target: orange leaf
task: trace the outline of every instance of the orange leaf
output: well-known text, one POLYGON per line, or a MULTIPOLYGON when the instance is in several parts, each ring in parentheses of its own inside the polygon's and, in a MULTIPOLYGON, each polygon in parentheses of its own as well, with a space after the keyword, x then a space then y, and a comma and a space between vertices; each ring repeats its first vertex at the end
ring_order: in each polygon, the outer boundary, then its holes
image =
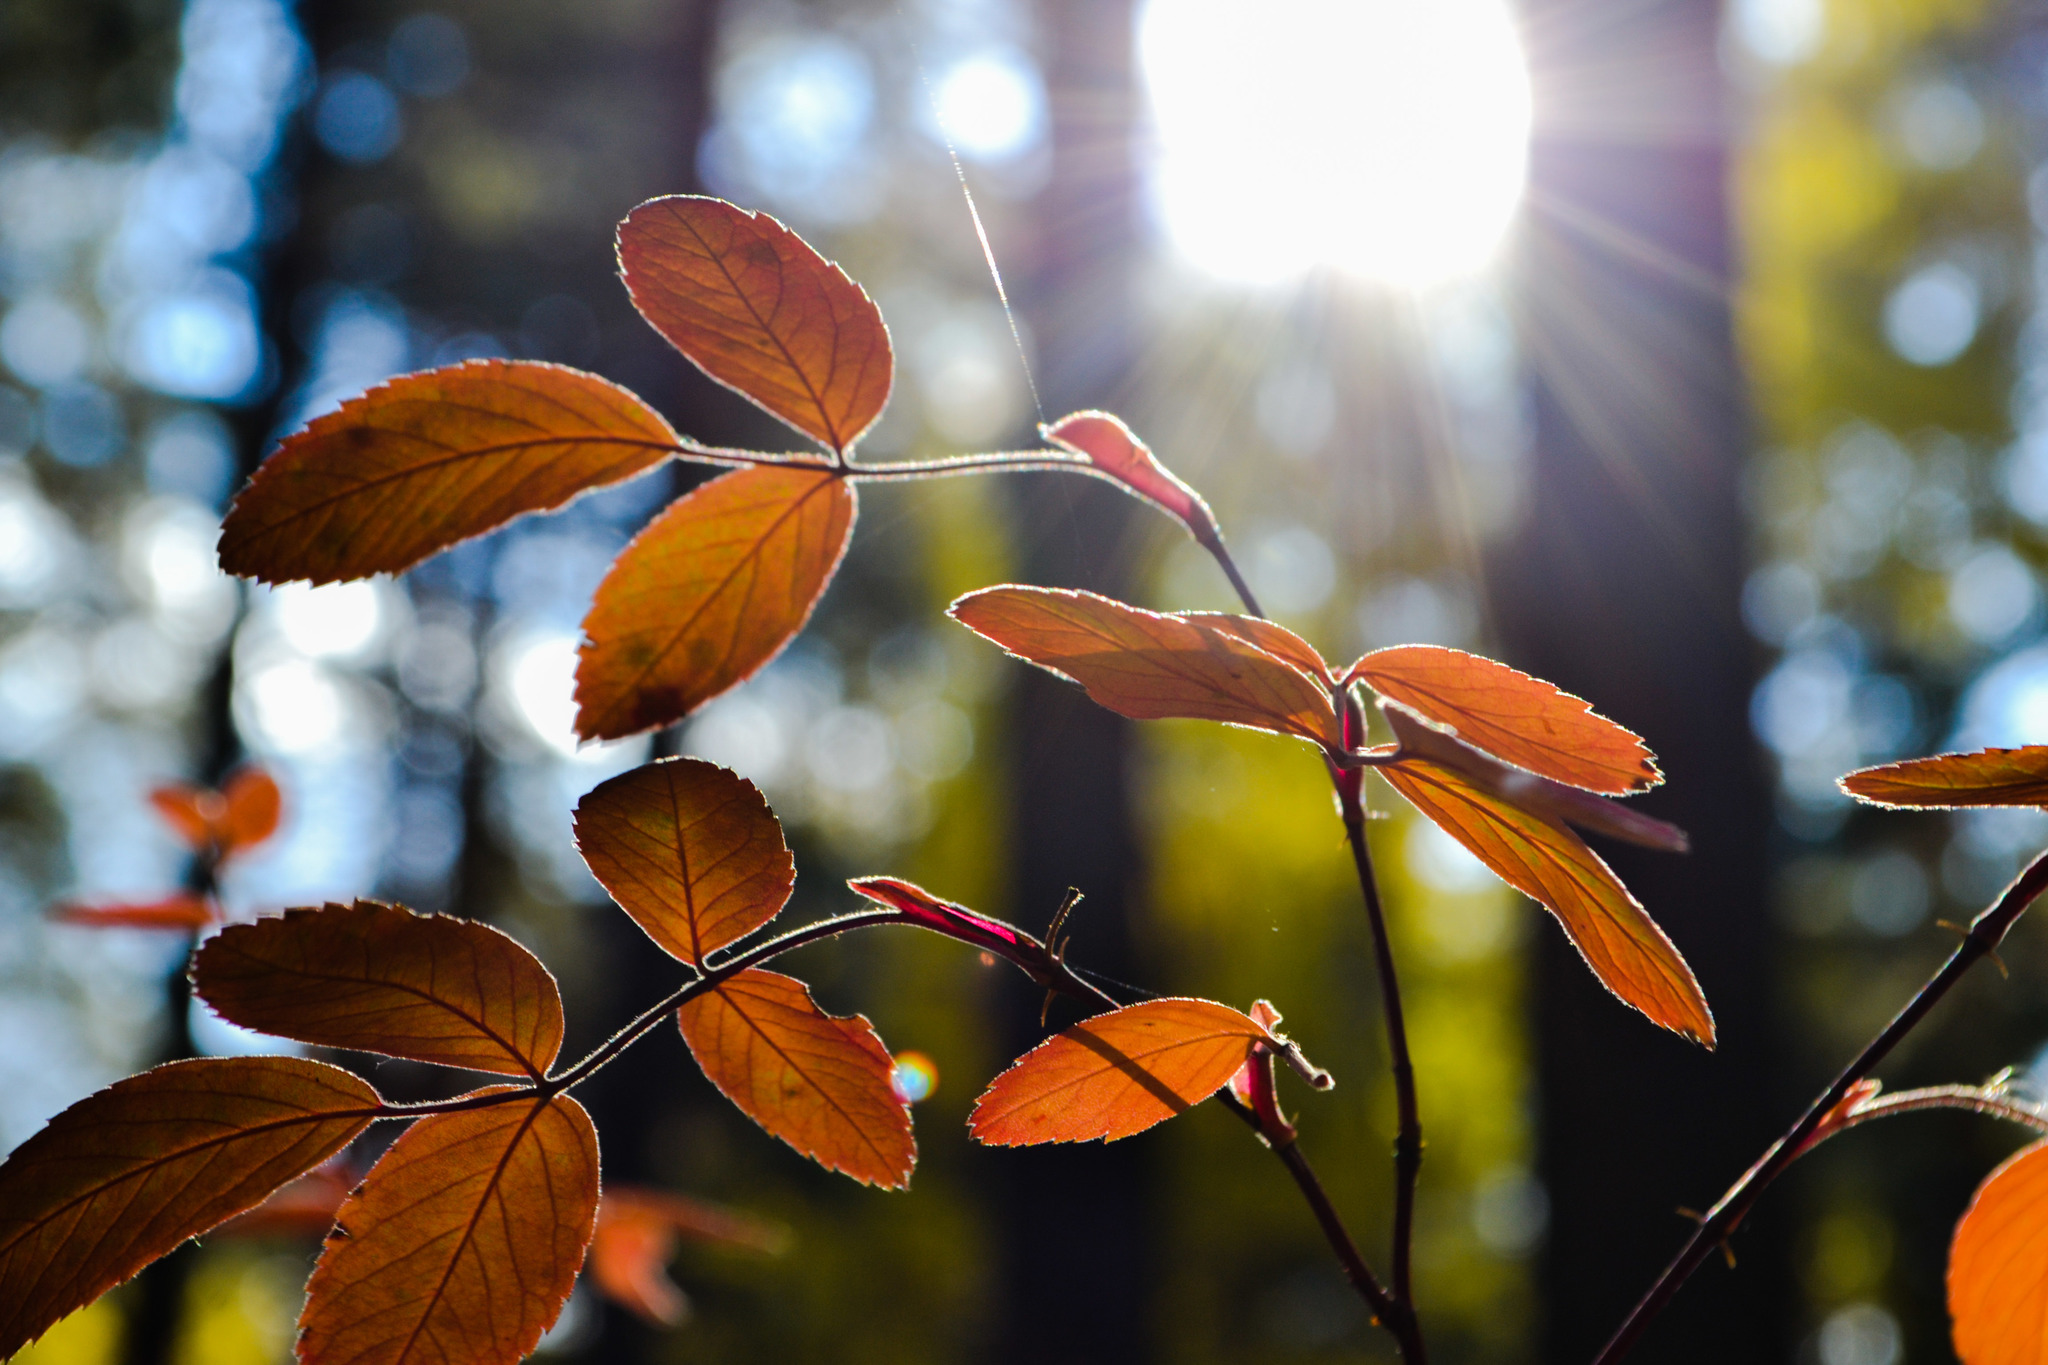
POLYGON ((1006 585, 968 593, 949 607, 952 617, 1018 656, 1081 684, 1098 704, 1133 719, 1180 717, 1216 720, 1303 738, 1331 749, 1343 749, 1340 728, 1328 688, 1250 642, 1243 627, 1219 628, 1214 614, 1185 616, 1154 613, 1087 592, 1006 585))
POLYGON ((343 1157, 334 1158, 279 1188, 256 1207, 216 1227, 213 1236, 319 1238, 330 1232, 340 1207, 360 1178, 354 1166, 343 1157))
POLYGON ((158 901, 142 903, 86 904, 67 903, 58 907, 52 916, 59 922, 88 927, 153 929, 192 932, 204 929, 216 920, 216 912, 212 902, 202 897, 182 893, 158 901))
POLYGON ((1122 1138, 1138 1133, 1199 1103, 1226 1085, 1251 1056, 1254 1045, 1272 1040, 1268 1029, 1233 1008, 1205 1000, 1164 997, 1092 1017, 1040 1044, 994 1080, 978 1101, 969 1121, 971 1134, 982 1143, 1007 1146, 1122 1138))
POLYGON ((2048 1141, 2026 1147, 1999 1166, 1981 1185, 1956 1228, 1950 1252, 1947 1286, 1955 1352, 1964 1365, 2041 1365, 2048 1360, 2048 1331, 2043 1324, 2043 1305, 2048 1303, 2048 1141))
POLYGON ((801 629, 841 560, 856 515, 855 494, 849 482, 819 467, 759 466, 716 477, 676 502, 627 545, 599 587, 585 627, 577 674, 578 732, 585 739, 616 739, 673 721, 753 675, 801 629))
POLYGON ((867 292, 776 220, 706 196, 669 196, 642 203, 619 225, 618 252, 625 284, 641 315, 705 373, 836 452, 846 453, 879 416, 892 390, 893 358, 887 328, 867 292))
POLYGON ((222 1017, 245 1028, 321 1046, 367 1051, 490 1072, 540 1076, 560 1049, 564 1023, 559 991, 545 966, 518 942, 482 923, 360 900, 231 926, 202 945, 191 968, 195 992, 222 1017))
POLYGON ((374 1166, 361 1189, 344 1204, 309 1284, 299 1326, 298 1359, 308 1365, 513 1365, 532 1350, 568 1298, 592 1234, 599 1194, 599 1156, 595 1131, 581 1105, 565 1094, 547 1099, 430 1116, 415 1122, 374 1166))
POLYGON ((1458 650, 1426 645, 1408 645, 1368 653, 1351 667, 1345 681, 1361 680, 1382 696, 1403 703, 1433 722, 1449 727, 1469 744, 1538 775, 1592 791, 1615 794, 1645 790, 1663 781, 1653 756, 1636 735, 1593 711, 1585 701, 1506 665, 1458 650))
POLYGON ((1378 704, 1393 730, 1400 755, 1418 757, 1457 773, 1480 790, 1542 818, 1668 852, 1688 852, 1690 840, 1682 829, 1638 812, 1606 796, 1550 780, 1506 764, 1435 727, 1404 706, 1383 698, 1378 704))
POLYGON ((204 788, 180 783, 158 786, 149 793, 149 802, 184 843, 196 853, 206 854, 213 851, 218 827, 226 812, 226 802, 220 794, 204 788))
POLYGON ((1181 618, 1202 626, 1232 634, 1302 671, 1318 683, 1327 687, 1334 681, 1331 671, 1319 652, 1305 640, 1285 628, 1263 618, 1212 612, 1178 612, 1181 618))
POLYGON ((10 1355, 56 1323, 186 1240, 259 1203, 273 1190, 334 1154, 367 1126, 380 1101, 369 1085, 339 1068, 297 1058, 250 1057, 175 1062, 129 1078, 69 1107, 0 1164, 0 1359, 10 1355))
POLYGON ((1841 788, 1869 804, 1906 809, 1933 809, 1972 806, 2048 806, 2048 745, 2005 749, 1990 749, 1964 754, 1946 754, 1872 767, 1853 772, 1838 780, 1841 788))
POLYGON ((1682 956, 1605 863, 1566 827, 1477 788, 1461 774, 1423 759, 1405 758, 1377 769, 1400 793, 1507 882, 1551 910, 1597 977, 1616 995, 1660 1025, 1711 1048, 1716 1034, 1704 996, 1682 956))
POLYGON ((825 1167, 886 1188, 906 1187, 916 1158, 909 1111, 890 1086, 894 1061, 864 1016, 832 1017, 819 1010, 801 980, 754 968, 740 973, 680 1007, 677 1020, 691 1051, 713 1084, 765 1130, 825 1167))
POLYGON ((275 833, 281 816, 282 798, 277 782, 260 767, 248 766, 240 769, 226 783, 223 793, 225 808, 219 834, 223 854, 253 847, 266 841, 275 833))
POLYGON ((1109 413, 1091 410, 1071 414, 1041 428, 1043 438, 1086 458, 1094 469, 1182 521, 1201 543, 1220 543, 1220 533, 1213 512, 1195 490, 1165 467, 1121 419, 1109 413))
POLYGON ((589 1259, 590 1277, 604 1295, 655 1326, 673 1326, 688 1315, 688 1301, 665 1271, 681 1237, 776 1255, 788 1245, 788 1230, 721 1206, 654 1189, 608 1185, 601 1201, 589 1259))
POLYGON ((229 572, 272 583, 301 579, 321 583, 398 571, 524 514, 560 508, 582 492, 641 474, 674 454, 679 439, 663 418, 627 391, 594 375, 539 362, 480 360, 394 378, 322 416, 283 442, 237 498, 223 525, 219 562, 229 572))
POLYGON ((583 797, 574 812, 577 843, 594 876, 658 945, 685 963, 700 964, 705 954, 748 934, 773 918, 790 897, 796 872, 779 823, 755 785, 731 771, 700 759, 674 758, 651 763, 604 782, 583 797))

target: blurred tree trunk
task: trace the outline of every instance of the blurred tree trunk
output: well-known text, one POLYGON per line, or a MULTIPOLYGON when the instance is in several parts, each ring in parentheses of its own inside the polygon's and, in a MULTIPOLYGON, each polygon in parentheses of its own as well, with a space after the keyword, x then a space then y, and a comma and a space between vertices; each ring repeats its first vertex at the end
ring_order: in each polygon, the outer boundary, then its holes
MULTIPOLYGON (((1684 1238, 1679 1206, 1705 1208, 1789 1116, 1775 1077, 1765 865, 1769 794, 1746 721, 1754 652, 1737 614, 1746 535, 1737 492, 1746 430, 1731 337, 1725 93, 1717 58, 1718 6, 1710 0, 1657 0, 1625 6, 1586 0, 1522 0, 1538 109, 1527 230, 1518 276, 1524 354, 1534 388, 1535 450, 1529 515, 1518 541, 1495 562, 1495 599, 1511 661, 1558 682, 1649 739, 1671 781, 1644 809, 1690 828, 1695 852, 1679 858, 1602 849, 1694 966, 1716 1015, 1722 1045, 1711 1055, 1653 1028, 1606 996, 1553 925, 1539 935, 1534 1012, 1540 1047, 1540 1167, 1553 1207, 1541 1295, 1549 1319, 1544 1359, 1579 1365, 1597 1350, 1684 1238)), ((1660 1362, 1763 1361, 1787 1357, 1787 1291, 1781 1221, 1766 1207, 1737 1237, 1738 1272, 1710 1264, 1654 1330, 1643 1354, 1660 1362)))
MULTIPOLYGON (((1037 269, 1021 294, 1037 345, 1041 387, 1051 415, 1081 407, 1113 407, 1129 370, 1133 346, 1131 268, 1138 247, 1133 143, 1136 109, 1132 10, 1127 0, 1051 0, 1038 10, 1047 40, 1053 157, 1051 179, 1034 206, 1037 269)), ((1038 1365, 1140 1365, 1150 1358, 1151 1164, 1148 1143, 1141 1139, 1111 1145, 1005 1151, 991 1167, 1001 1221, 995 1359, 1038 1365)), ((1132 958, 1129 907, 1139 880, 1139 853, 1128 793, 1132 743, 1130 724, 1090 702, 1079 689, 1037 670, 1019 669, 1008 719, 1012 861, 1010 911, 1027 927, 1040 931, 1070 885, 1087 895, 1074 920, 1076 960, 1127 980, 1132 958)), ((1026 582, 1129 595, 1131 500, 1093 481, 1038 474, 1012 484, 1020 576, 1026 582)), ((1011 980, 996 1035, 1012 1056, 1039 1042, 1042 993, 1011 980)), ((1057 1002, 1052 1022, 1072 1021, 1072 1006, 1057 1002)))

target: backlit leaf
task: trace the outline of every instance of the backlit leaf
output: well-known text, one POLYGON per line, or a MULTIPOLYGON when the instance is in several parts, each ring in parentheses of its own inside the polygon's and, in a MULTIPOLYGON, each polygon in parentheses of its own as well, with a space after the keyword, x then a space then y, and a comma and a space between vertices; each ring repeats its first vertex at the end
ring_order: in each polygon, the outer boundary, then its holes
POLYGON ((599 1156, 595 1131, 577 1100, 561 1096, 420 1118, 394 1143, 343 1207, 311 1280, 299 1324, 298 1359, 309 1365, 509 1365, 531 1352, 568 1297, 592 1234, 599 1194, 599 1156))
POLYGON ((1187 1109, 1221 1089, 1250 1058, 1254 1045, 1271 1039, 1268 1029, 1235 1009, 1202 999, 1168 998, 1148 1001, 1091 1018, 1041 1043, 994 1080, 978 1101, 969 1121, 970 1133, 985 1144, 1008 1146, 1129 1137, 1187 1109))
POLYGON ((1955 1352, 1964 1365, 2041 1365, 2048 1360, 2048 1226, 2048 1143, 2035 1143, 2009 1158, 1983 1182, 1956 1228, 1950 1252, 1947 1286, 1955 1352))
POLYGON ((225 816, 226 802, 220 794, 205 788, 181 783, 172 783, 153 788, 148 797, 150 804, 193 852, 204 854, 213 850, 218 825, 225 816))
POLYGON ((1457 773, 1476 788, 1540 817, 1661 851, 1687 852, 1690 843, 1683 829, 1645 815, 1609 797, 1554 781, 1506 764, 1430 724, 1399 703, 1383 699, 1378 703, 1392 729, 1401 755, 1419 757, 1457 773))
POLYGON ((1550 909, 1595 974, 1613 993, 1658 1024, 1711 1048, 1715 1035, 1714 1024, 1702 992, 1681 954, 1602 860, 1566 827, 1481 790, 1460 774, 1426 760, 1410 758, 1377 769, 1397 791, 1511 885, 1550 909))
POLYGON ((272 584, 301 579, 321 583, 397 571, 526 513, 558 509, 584 491, 633 477, 668 459, 679 440, 665 420, 629 392, 601 378, 550 363, 482 359, 396 378, 369 390, 287 438, 238 496, 223 526, 219 559, 224 570, 272 584))
POLYGON ((343 1155, 330 1160, 279 1188, 254 1208, 227 1221, 214 1230, 213 1236, 300 1238, 322 1238, 331 1230, 340 1207, 360 1179, 360 1171, 343 1155))
POLYGON ((790 897, 796 871, 778 821, 755 785, 729 770, 699 759, 672 758, 645 765, 602 783, 582 798, 574 814, 577 843, 594 876, 657 944, 683 962, 700 963, 704 955, 753 931, 774 917, 790 897))
POLYGON ((339 1068, 297 1058, 251 1057, 174 1062, 126 1079, 66 1109, 11 1154, 0 1168, 0 1359, 10 1355, 69 1313, 89 1303, 180 1243, 259 1203, 275 1189, 331 1156, 365 1128, 380 1101, 369 1085, 339 1068))
POLYGON ((53 916, 58 922, 88 927, 157 929, 190 932, 202 929, 216 921, 216 910, 210 899, 182 893, 151 902, 95 904, 66 903, 56 909, 53 916))
POLYGON ((1269 654, 1296 667, 1320 684, 1327 686, 1333 681, 1330 669, 1318 651, 1305 640, 1283 627, 1262 618, 1214 612, 1184 612, 1177 615, 1191 622, 1238 636, 1269 654))
POLYGON ((1016 961, 1037 963, 1043 953, 1042 946, 1005 922, 986 917, 937 896, 912 883, 894 877, 872 876, 848 880, 848 886, 869 900, 895 908, 918 926, 973 944, 1016 961))
POLYGON ((1133 719, 1180 717, 1216 720, 1299 737, 1336 750, 1344 747, 1329 689, 1249 641, 1243 628, 1219 628, 1213 614, 1185 616, 1150 612, 1087 592, 1006 585, 968 593, 948 609, 957 620, 1016 655, 1083 685, 1098 704, 1133 719))
POLYGON ((655 1189, 610 1184, 601 1201, 589 1259, 590 1277, 602 1294, 653 1325, 672 1326, 686 1318, 689 1303, 665 1269, 683 1238, 760 1253, 777 1254, 788 1245, 788 1230, 733 1209, 655 1189))
POLYGON ((1930 809, 1975 806, 2048 807, 2048 745, 1932 756, 1863 769, 1840 778, 1840 787, 1861 800, 1874 805, 1912 809, 1930 809))
POLYGON ((844 554, 857 509, 850 483, 818 467, 763 466, 727 473, 699 487, 667 509, 624 549, 599 587, 585 626, 577 673, 578 732, 584 739, 615 739, 672 722, 749 677, 775 657, 804 624, 844 554))
POLYGON ((267 841, 277 830, 282 811, 282 796, 276 781, 262 768, 247 766, 240 769, 229 779, 222 792, 225 808, 220 837, 223 852, 246 850, 267 841))
POLYGON ((755 968, 738 974, 680 1007, 677 1020, 686 1041, 708 1078, 751 1119, 804 1155, 863 1182, 893 1188, 907 1186, 916 1157, 909 1110, 890 1085, 894 1061, 865 1017, 832 1018, 817 1007, 801 980, 755 968))
POLYGON ((775 219, 710 197, 669 196, 642 203, 619 225, 618 250, 624 280, 636 307, 657 330, 705 373, 836 452, 847 452, 879 416, 892 390, 893 360, 888 332, 875 305, 862 288, 775 219))
POLYGON ((1221 539, 1214 514, 1198 493, 1161 463, 1147 445, 1137 437, 1121 419, 1109 413, 1091 410, 1071 414, 1041 428, 1044 439, 1087 458, 1092 467, 1182 521, 1205 544, 1221 539))
POLYGON ((533 954, 505 934, 482 923, 361 900, 231 926, 202 945, 191 969, 196 993, 223 1018, 242 1027, 321 1046, 359 1050, 498 1073, 540 1075, 560 1049, 564 1022, 559 992, 551 975, 533 954))
POLYGON ((1362 680, 1378 694, 1408 706, 1431 721, 1451 728, 1467 743, 1540 776, 1596 792, 1618 794, 1645 790, 1663 781, 1653 756, 1637 736, 1597 713, 1582 699, 1505 665, 1463 651, 1427 645, 1408 645, 1371 652, 1352 665, 1346 680, 1362 680))

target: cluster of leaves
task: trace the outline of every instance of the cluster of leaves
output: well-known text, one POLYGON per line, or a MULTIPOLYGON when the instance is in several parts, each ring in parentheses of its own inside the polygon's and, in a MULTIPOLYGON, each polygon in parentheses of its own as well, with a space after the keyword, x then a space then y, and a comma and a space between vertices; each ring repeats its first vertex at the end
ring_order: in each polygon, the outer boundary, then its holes
MULTIPOLYGON (((1005 469, 1060 469, 1107 479, 1178 520, 1230 576, 1251 614, 1158 613, 1086 593, 1007 584, 964 595, 949 614, 1011 654, 1073 681, 1118 715, 1208 719, 1303 740, 1320 751, 1336 788, 1374 925, 1403 1108, 1393 1290, 1382 1289, 1313 1183, 1274 1093, 1276 1060, 1320 1090, 1331 1084, 1280 1031, 1274 1008, 1165 997, 1120 1006, 1066 961, 1063 908, 1043 940, 888 876, 848 883, 872 908, 764 937, 791 895, 796 869, 773 811, 744 778, 698 759, 662 759, 600 784, 577 807, 576 840, 594 876, 682 973, 679 987, 584 1059, 557 1066, 565 1021, 554 979, 532 953, 488 926, 363 900, 221 928, 193 956, 194 992, 226 1020, 316 1047, 393 1056, 505 1078, 449 1101, 399 1106, 345 1068, 297 1056, 192 1060, 135 1076, 68 1109, 0 1166, 0 1356, 189 1238, 230 1220, 296 1216, 331 1225, 300 1319, 301 1360, 515 1362, 553 1321, 596 1236, 593 1273, 611 1294, 658 1319, 680 1311, 658 1265, 667 1239, 705 1220, 651 1192, 600 1192, 597 1134, 570 1090, 671 1015, 706 1077, 761 1128, 827 1168, 886 1189, 906 1186, 917 1155, 908 1105, 892 1084, 895 1061, 865 1018, 832 1016, 769 961, 808 942, 880 924, 920 926, 1007 960, 1048 990, 1105 1009, 1035 1046, 986 1088, 969 1121, 974 1138, 995 1145, 1124 1138, 1219 1094, 1290 1164, 1353 1280, 1410 1355, 1420 1357, 1406 1251, 1421 1134, 1364 835, 1363 780, 1368 769, 1556 918, 1601 982, 1656 1024, 1712 1047, 1715 1021, 1686 961, 1581 833, 1679 852, 1684 834, 1619 802, 1663 780, 1641 739, 1550 684, 1462 651, 1417 645, 1377 650, 1339 670, 1304 639, 1260 617, 1207 504, 1114 416, 1083 411, 1044 427, 1044 449, 872 466, 855 457, 894 383, 889 333, 868 294, 776 221, 710 198, 672 197, 644 203, 619 226, 619 263, 634 304, 684 356, 816 446, 784 453, 709 447, 682 437, 636 396, 597 377, 550 364, 489 360, 400 377, 351 400, 285 441, 234 504, 220 540, 224 567, 267 582, 328 582, 406 569, 434 552, 678 458, 731 467, 668 506, 620 555, 595 593, 578 659, 575 728, 585 740, 614 739, 676 722, 759 671, 801 630, 845 553, 862 481, 1005 469), (353 1187, 328 1163, 380 1119, 409 1125, 353 1187), (1368 700, 1391 739, 1370 743, 1368 700)), ((1992 1178, 1957 1238, 1958 1330, 2011 1307, 1983 1286, 2016 1283, 2013 1250, 2048 1191, 2048 1158, 2029 1152, 1992 1178)), ((275 826, 275 787, 249 774, 223 793, 159 792, 158 806, 213 869, 275 826)), ((1991 772, 1901 768, 1860 778, 1859 794, 1904 805, 1899 793, 2042 798, 2045 766, 2027 756, 1991 772)), ((162 907, 101 907, 102 923, 176 918, 162 907)), ((2040 1293, 2048 1248, 2031 1248, 2029 1292, 2040 1293)), ((1972 1365, 2021 1359, 1971 1346, 1972 1365)))
POLYGON ((221 870, 230 862, 269 840, 276 833, 282 809, 281 793, 274 779, 260 767, 246 766, 231 775, 219 791, 181 783, 160 785, 149 793, 150 805, 193 854, 192 888, 151 901, 75 903, 59 906, 55 916, 59 921, 88 927, 152 929, 201 932, 224 921, 216 887, 221 870))

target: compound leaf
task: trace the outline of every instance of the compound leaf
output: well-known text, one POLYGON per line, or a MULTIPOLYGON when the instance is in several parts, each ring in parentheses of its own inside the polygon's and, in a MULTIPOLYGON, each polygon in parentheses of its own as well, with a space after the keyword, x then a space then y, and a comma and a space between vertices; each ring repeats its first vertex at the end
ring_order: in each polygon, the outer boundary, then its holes
POLYGON ((238 496, 223 525, 219 560, 226 571, 271 583, 301 580, 323 583, 397 571, 526 513, 558 509, 586 490, 635 477, 671 456, 679 440, 667 422, 630 392, 598 377, 550 363, 484 359, 398 377, 342 404, 284 441, 238 496))
POLYGON ((565 1022, 559 992, 546 967, 517 941, 483 923, 360 900, 230 926, 201 946, 192 969, 195 992, 222 1017, 245 1028, 321 1046, 367 1051, 496 1073, 539 1076, 556 1059, 565 1022))
POLYGON ((774 918, 790 896, 796 871, 779 822, 756 786, 726 768, 695 758, 671 758, 648 764, 604 782, 583 797, 574 813, 577 843, 594 876, 657 944, 683 962, 700 963, 705 954, 740 938, 774 918))
POLYGON ((581 1104, 567 1095, 423 1117, 399 1137, 341 1209, 310 1282, 299 1326, 298 1359, 308 1365, 512 1365, 531 1352, 568 1297, 592 1234, 599 1196, 599 1155, 595 1130, 581 1104))
POLYGON ((642 316, 703 372, 834 451, 847 452, 880 415, 893 383, 893 356, 886 326, 871 298, 839 268, 774 219, 707 196, 669 196, 642 203, 619 225, 618 250, 625 285, 642 316))
POLYGON ((890 1085, 894 1061, 865 1017, 832 1018, 819 1009, 800 980, 754 968, 737 974, 680 1007, 677 1020, 687 1044, 708 1078, 752 1120, 802 1154, 862 1182, 893 1189, 907 1186, 916 1155, 909 1110, 890 1085))
POLYGON ((1218 626, 1215 614, 1183 615, 1150 612, 1088 592, 1008 585, 968 593, 948 608, 953 617, 1011 653, 1083 685, 1096 703, 1132 719, 1180 717, 1215 720, 1302 738, 1334 750, 1344 748, 1329 688, 1251 642, 1247 628, 1218 626))
POLYGON ((1428 645, 1408 645, 1375 651, 1359 659, 1347 673, 1346 682, 1362 680, 1376 692, 1455 732, 1470 745, 1540 776, 1595 792, 1621 794, 1645 790, 1663 781, 1652 754, 1636 735, 1593 711, 1586 701, 1506 665, 1458 650, 1428 645))
POLYGON ((627 545, 603 580, 585 622, 576 681, 577 731, 584 739, 616 739, 675 721, 754 674, 800 630, 839 565, 856 516, 856 497, 849 482, 818 466, 758 466, 719 476, 677 501, 627 545))
POLYGON ((53 1325, 187 1240, 262 1202, 273 1191, 338 1151, 366 1127, 381 1101, 371 1086, 340 1068, 298 1058, 250 1057, 173 1062, 117 1083, 63 1111, 0 1164, 0 1359, 10 1355, 53 1325))
POLYGON ((2006 749, 1990 749, 1964 754, 1945 754, 1862 769, 1838 779, 1840 787, 1868 804, 1906 809, 1932 809, 1971 806, 2048 806, 2048 745, 2006 749))
POLYGON ((991 1083, 969 1116, 970 1133, 982 1143, 1006 1146, 1121 1138, 1136 1134, 1199 1103, 1223 1087, 1250 1058, 1254 1044, 1272 1040, 1269 1031, 1254 1019, 1225 1005, 1195 998, 1155 999, 1091 1018, 1041 1043, 991 1083))
POLYGON ((1683 957, 1606 864, 1567 827, 1483 790, 1457 772, 1424 759, 1406 758, 1377 769, 1402 795, 1507 882, 1551 910, 1596 976, 1610 991, 1660 1025, 1711 1048, 1715 1027, 1703 994, 1683 957))

